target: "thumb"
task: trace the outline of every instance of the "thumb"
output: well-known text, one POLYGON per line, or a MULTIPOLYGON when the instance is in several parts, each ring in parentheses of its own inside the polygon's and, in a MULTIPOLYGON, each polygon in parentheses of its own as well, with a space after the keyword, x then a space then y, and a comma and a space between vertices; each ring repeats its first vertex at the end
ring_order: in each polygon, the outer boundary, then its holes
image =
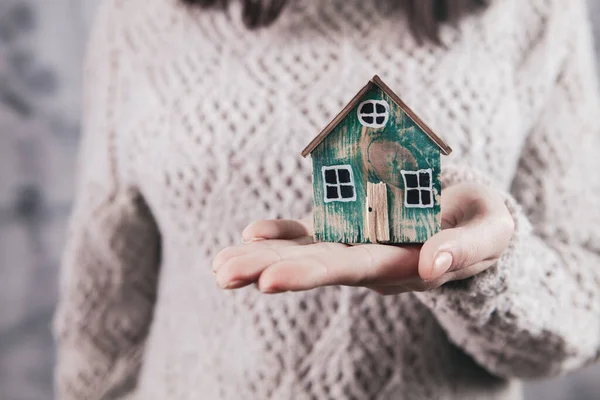
POLYGON ((490 216, 480 216, 471 220, 467 224, 442 231, 430 238, 422 247, 419 262, 419 274, 422 279, 428 281, 436 279, 450 271, 460 271, 464 272, 456 275, 456 279, 463 279, 480 272, 494 264, 508 245, 514 228, 512 218, 503 216, 488 215, 490 216))

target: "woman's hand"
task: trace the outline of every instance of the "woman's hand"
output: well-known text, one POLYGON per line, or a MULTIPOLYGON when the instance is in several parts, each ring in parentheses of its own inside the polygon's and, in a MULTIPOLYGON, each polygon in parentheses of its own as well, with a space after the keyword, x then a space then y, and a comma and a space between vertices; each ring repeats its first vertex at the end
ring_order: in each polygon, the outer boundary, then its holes
POLYGON ((471 183, 464 183, 448 187, 442 193, 442 231, 432 237, 422 245, 409 245, 397 246, 370 244, 350 246, 337 243, 314 243, 312 236, 312 223, 307 220, 272 220, 253 223, 244 230, 243 237, 245 244, 224 249, 215 258, 213 266, 218 284, 225 289, 237 289, 255 282, 263 293, 307 290, 322 286, 337 285, 364 286, 382 294, 395 294, 410 291, 422 291, 434 289, 449 281, 463 279, 476 275, 494 264, 508 245, 514 230, 514 222, 499 193, 485 186, 471 183))

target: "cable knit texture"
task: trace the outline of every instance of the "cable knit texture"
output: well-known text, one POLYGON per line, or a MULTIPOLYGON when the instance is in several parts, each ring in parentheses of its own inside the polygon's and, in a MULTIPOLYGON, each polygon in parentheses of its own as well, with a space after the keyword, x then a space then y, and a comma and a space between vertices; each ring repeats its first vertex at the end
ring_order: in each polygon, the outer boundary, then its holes
POLYGON ((443 46, 419 44, 409 35, 404 15, 392 2, 352 0, 296 0, 271 28, 248 33, 239 19, 239 6, 233 3, 229 13, 186 9, 174 0, 106 0, 101 8, 92 37, 86 71, 86 130, 82 147, 79 193, 71 224, 62 277, 62 296, 55 327, 58 345, 57 391, 60 399, 341 399, 520 399, 519 379, 556 375, 598 360, 600 345, 600 212, 598 207, 600 130, 600 105, 585 7, 582 0, 494 0, 485 11, 442 29, 443 46), (444 160, 443 185, 478 180, 502 190, 517 227, 512 243, 496 266, 473 278, 448 284, 432 292, 383 297, 361 288, 336 287, 272 296, 262 295, 252 287, 233 292, 217 290, 210 261, 220 248, 239 242, 242 228, 254 219, 303 217, 312 211, 311 165, 297 154, 376 72, 456 150, 444 160))

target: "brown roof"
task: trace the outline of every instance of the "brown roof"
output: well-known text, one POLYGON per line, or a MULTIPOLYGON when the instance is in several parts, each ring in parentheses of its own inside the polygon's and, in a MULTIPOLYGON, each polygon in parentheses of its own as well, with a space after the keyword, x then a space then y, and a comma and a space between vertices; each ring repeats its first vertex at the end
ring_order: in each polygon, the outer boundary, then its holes
POLYGON ((323 130, 319 135, 317 135, 301 153, 303 157, 307 157, 333 130, 350 112, 360 101, 367 92, 375 86, 379 88, 391 98, 426 134, 440 149, 443 155, 449 155, 453 150, 424 123, 379 77, 376 74, 356 95, 346 106, 323 130))

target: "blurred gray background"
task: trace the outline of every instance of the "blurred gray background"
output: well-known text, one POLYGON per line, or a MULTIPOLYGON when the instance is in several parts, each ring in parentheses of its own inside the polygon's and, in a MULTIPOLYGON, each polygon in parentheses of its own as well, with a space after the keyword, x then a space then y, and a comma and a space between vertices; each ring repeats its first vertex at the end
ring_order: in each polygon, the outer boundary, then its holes
MULTIPOLYGON (((87 29, 97 0, 0 0, 0 400, 41 400, 52 399, 53 344, 50 332, 50 324, 57 294, 57 272, 66 224, 73 193, 74 164, 79 132, 81 64, 87 29)), ((527 384, 527 399, 554 400, 600 400, 600 367, 594 367, 557 380, 527 384)), ((590 0, 591 13, 597 27, 596 36, 600 44, 600 0, 590 0)))

